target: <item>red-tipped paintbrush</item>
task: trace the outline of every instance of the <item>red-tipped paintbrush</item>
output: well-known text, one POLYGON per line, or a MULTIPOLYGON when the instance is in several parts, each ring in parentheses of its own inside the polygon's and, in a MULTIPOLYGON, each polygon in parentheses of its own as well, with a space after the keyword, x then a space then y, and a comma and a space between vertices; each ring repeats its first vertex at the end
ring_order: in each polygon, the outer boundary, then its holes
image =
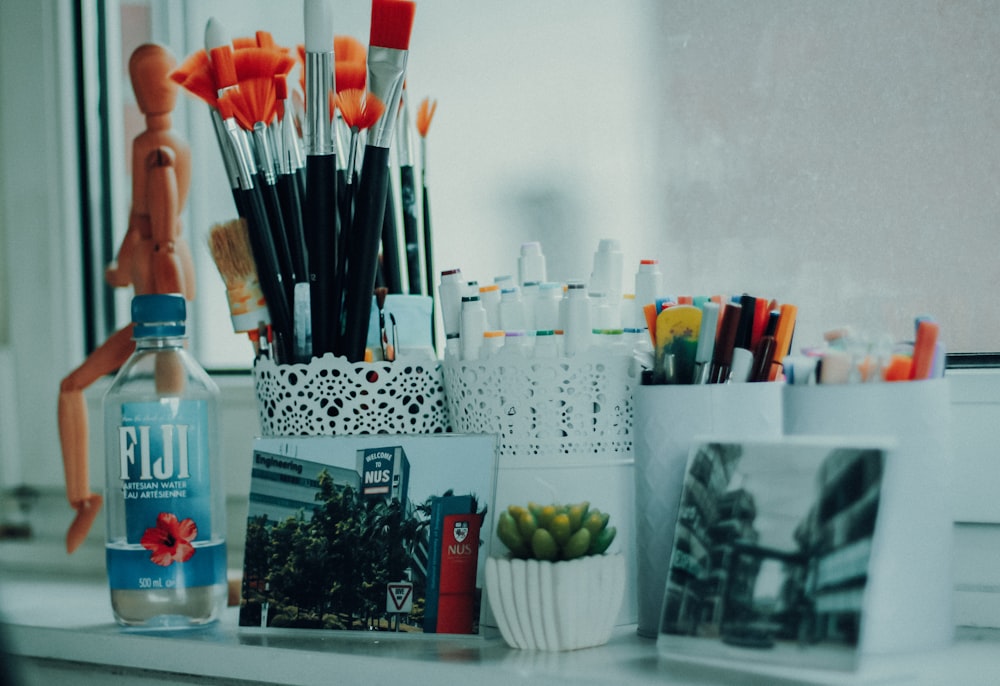
POLYGON ((389 166, 389 152, 405 76, 409 42, 415 11, 415 3, 408 0, 373 0, 368 59, 368 88, 386 104, 386 110, 376 124, 369 129, 358 189, 354 219, 352 224, 343 310, 340 352, 351 361, 363 361, 371 311, 388 184, 389 166))

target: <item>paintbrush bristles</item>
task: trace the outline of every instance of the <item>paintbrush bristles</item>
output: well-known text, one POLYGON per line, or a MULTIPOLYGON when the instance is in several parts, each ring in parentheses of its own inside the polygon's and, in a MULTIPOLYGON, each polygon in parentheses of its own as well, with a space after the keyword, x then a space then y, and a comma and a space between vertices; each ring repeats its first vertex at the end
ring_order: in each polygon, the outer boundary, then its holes
POLYGON ((338 93, 344 90, 353 89, 364 89, 366 84, 367 76, 367 66, 365 61, 356 62, 358 61, 343 62, 338 59, 335 66, 336 82, 336 89, 338 93))
POLYGON ((235 50, 233 54, 233 62, 239 81, 259 77, 271 77, 277 74, 287 75, 296 66, 296 58, 281 49, 254 47, 235 50))
POLYGON ((427 136, 437 105, 436 100, 432 102, 428 98, 424 98, 419 107, 416 118, 416 125, 418 132, 422 138, 427 136))
POLYGON ((399 50, 407 50, 411 35, 415 12, 415 3, 408 0, 373 0, 372 9, 369 46, 387 48, 399 50))
POLYGON ((338 64, 342 62, 359 62, 363 64, 366 61, 367 55, 365 47, 360 41, 352 36, 346 35, 334 35, 334 49, 336 61, 338 64))
POLYGON ((247 332, 254 331, 263 323, 270 324, 270 317, 260 284, 250 242, 247 223, 241 218, 213 225, 209 233, 209 247, 218 270, 226 286, 226 294, 234 332, 247 332))
POLYGON ((367 92, 362 89, 346 89, 338 92, 336 102, 345 123, 354 132, 361 131, 369 128, 377 121, 384 111, 385 107, 380 98, 371 92, 367 92))
POLYGON ((213 225, 209 233, 209 248, 219 272, 228 287, 236 286, 250 277, 256 279, 257 269, 252 253, 246 221, 241 218, 213 225))

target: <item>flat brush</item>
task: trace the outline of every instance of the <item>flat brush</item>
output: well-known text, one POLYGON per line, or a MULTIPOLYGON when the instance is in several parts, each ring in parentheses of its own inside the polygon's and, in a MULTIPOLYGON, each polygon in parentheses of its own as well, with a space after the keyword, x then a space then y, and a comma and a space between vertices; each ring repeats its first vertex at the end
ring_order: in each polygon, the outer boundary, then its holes
POLYGON ((388 184, 389 152, 405 76, 409 42, 415 11, 415 3, 407 0, 373 0, 368 60, 368 88, 385 103, 386 109, 379 121, 369 130, 358 188, 347 267, 348 276, 344 295, 342 341, 338 349, 350 362, 363 360, 373 296, 388 184))
POLYGON ((335 63, 332 4, 330 0, 305 0, 304 9, 305 50, 305 113, 303 136, 306 155, 306 190, 304 216, 310 285, 313 355, 319 357, 335 350, 337 345, 340 295, 334 290, 335 273, 337 262, 338 222, 336 154, 329 116, 329 95, 336 92, 334 67, 335 63))
MULTIPOLYGON (((224 284, 234 332, 239 333, 256 334, 261 324, 271 324, 265 297, 261 288, 251 248, 248 228, 245 219, 240 218, 213 225, 209 232, 209 249, 224 284)), ((255 343, 255 349, 259 353, 259 343, 255 343)))

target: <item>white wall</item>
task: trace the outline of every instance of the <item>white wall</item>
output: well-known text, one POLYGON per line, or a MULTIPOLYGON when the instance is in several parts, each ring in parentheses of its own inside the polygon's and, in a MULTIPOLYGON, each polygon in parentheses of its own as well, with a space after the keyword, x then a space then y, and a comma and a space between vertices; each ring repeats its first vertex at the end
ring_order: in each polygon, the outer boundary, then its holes
POLYGON ((81 360, 83 328, 77 188, 74 83, 72 59, 72 5, 56 0, 0 2, 0 216, 4 281, 0 314, 6 313, 8 368, 0 375, 11 381, 0 390, 0 409, 16 417, 17 445, 7 436, 0 446, 16 453, 0 455, 3 462, 20 461, 23 479, 33 483, 55 484, 62 472, 55 420, 56 401, 60 378, 81 360))

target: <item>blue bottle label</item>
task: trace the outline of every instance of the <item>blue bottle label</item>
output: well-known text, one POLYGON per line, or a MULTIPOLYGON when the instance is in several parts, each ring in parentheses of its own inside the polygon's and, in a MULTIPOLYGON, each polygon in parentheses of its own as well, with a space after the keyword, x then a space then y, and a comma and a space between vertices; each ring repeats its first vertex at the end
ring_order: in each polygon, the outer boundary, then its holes
POLYGON ((121 422, 118 429, 118 470, 124 505, 126 541, 124 546, 110 543, 107 551, 109 578, 113 589, 179 588, 223 582, 225 575, 225 546, 218 541, 211 545, 211 490, 207 401, 165 399, 161 401, 123 403, 121 422))

